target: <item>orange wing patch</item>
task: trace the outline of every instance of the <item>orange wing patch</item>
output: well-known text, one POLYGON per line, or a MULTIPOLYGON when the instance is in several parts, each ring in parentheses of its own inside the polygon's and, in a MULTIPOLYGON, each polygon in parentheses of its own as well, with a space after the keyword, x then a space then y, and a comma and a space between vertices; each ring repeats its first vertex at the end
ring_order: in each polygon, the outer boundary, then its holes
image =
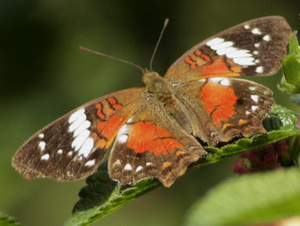
POLYGON ((111 108, 115 110, 118 110, 122 108, 121 103, 120 105, 115 97, 110 97, 108 98, 107 99, 108 103, 109 103, 111 108))
POLYGON ((195 76, 203 78, 216 77, 234 77, 241 76, 242 70, 243 70, 242 66, 235 64, 232 59, 222 56, 218 56, 212 57, 206 54, 199 50, 195 50, 192 54, 188 55, 184 58, 185 65, 177 66, 176 68, 170 67, 165 75, 170 75, 175 73, 174 69, 179 70, 180 74, 191 74, 195 76))
POLYGON ((154 153, 157 156, 162 154, 166 154, 174 152, 175 148, 183 148, 183 145, 174 138, 168 131, 161 127, 160 127, 153 123, 149 122, 137 122, 137 123, 130 125, 130 134, 128 140, 127 146, 131 149, 138 153, 143 153, 147 151, 154 153))
POLYGON ((128 117, 121 117, 120 115, 116 114, 106 121, 101 121, 97 123, 96 128, 97 131, 100 136, 100 140, 99 141, 98 146, 101 150, 101 148, 109 147, 112 143, 118 132, 118 131, 123 124, 127 121, 128 117))
POLYGON ((97 115, 101 120, 105 120, 106 118, 106 116, 103 112, 103 107, 101 103, 97 103, 99 104, 96 104, 97 111, 97 115))
POLYGON ((197 61, 195 61, 189 56, 188 55, 185 59, 185 61, 190 67, 190 69, 194 69, 198 67, 199 66, 197 61))
POLYGON ((203 71, 202 73, 203 77, 220 77, 218 76, 227 77, 233 77, 240 76, 240 74, 242 71, 242 67, 240 66, 235 65, 233 61, 228 59, 226 63, 224 58, 217 58, 217 59, 210 63, 203 65, 203 71))
POLYGON ((189 65, 190 69, 195 69, 202 66, 202 65, 206 64, 206 63, 211 61, 211 59, 208 55, 204 54, 199 50, 197 50, 192 54, 194 55, 188 55, 185 59, 185 63, 187 63, 189 65))
POLYGON ((204 103, 204 107, 206 111, 210 114, 213 121, 217 126, 220 126, 222 121, 226 121, 236 113, 234 108, 238 98, 235 94, 233 89, 229 87, 218 85, 220 84, 214 83, 207 83, 202 89, 199 95, 199 97, 204 103))
POLYGON ((117 99, 114 97, 110 97, 106 99, 106 100, 99 103, 95 105, 95 106, 97 110, 97 114, 99 121, 95 126, 95 128, 97 132, 98 138, 97 147, 101 149, 103 149, 109 147, 112 143, 117 134, 118 131, 123 124, 127 121, 128 117, 129 116, 121 116, 120 114, 116 113, 116 111, 121 109, 122 105, 118 103, 117 99))

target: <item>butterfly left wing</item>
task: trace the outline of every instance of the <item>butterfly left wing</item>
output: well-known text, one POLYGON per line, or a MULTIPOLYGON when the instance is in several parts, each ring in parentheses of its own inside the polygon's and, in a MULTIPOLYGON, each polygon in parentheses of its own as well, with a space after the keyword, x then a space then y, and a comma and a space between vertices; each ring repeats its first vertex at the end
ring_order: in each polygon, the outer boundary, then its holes
POLYGON ((283 17, 277 16, 265 17, 252 20, 233 27, 218 34, 194 46, 184 54, 175 62, 170 67, 167 71, 165 77, 181 78, 186 76, 191 77, 205 78, 212 77, 254 76, 271 75, 277 72, 281 66, 281 62, 286 53, 286 46, 289 40, 291 33, 291 28, 283 17))
POLYGON ((149 103, 149 101, 145 103, 147 106, 144 110, 137 112, 122 126, 117 136, 109 158, 109 166, 108 164, 110 178, 120 181, 123 184, 134 183, 143 178, 150 177, 155 177, 161 181, 165 187, 170 187, 178 177, 184 174, 189 164, 198 160, 201 156, 207 153, 200 144, 193 136, 182 129, 177 122, 172 120, 166 113, 160 105, 155 103, 149 103))
POLYGON ((76 180, 89 175, 95 171, 101 162, 108 148, 112 145, 118 130, 127 120, 135 109, 131 103, 137 100, 140 96, 142 89, 138 88, 134 88, 117 92, 92 101, 78 108, 55 121, 31 137, 18 151, 14 156, 12 163, 15 168, 28 179, 44 177, 53 178, 57 180, 76 180))

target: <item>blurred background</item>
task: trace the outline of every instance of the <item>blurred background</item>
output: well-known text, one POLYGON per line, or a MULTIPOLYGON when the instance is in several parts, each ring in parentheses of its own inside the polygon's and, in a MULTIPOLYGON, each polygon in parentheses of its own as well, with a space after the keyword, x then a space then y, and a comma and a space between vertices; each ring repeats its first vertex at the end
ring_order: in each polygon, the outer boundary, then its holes
MULTIPOLYGON (((300 29, 299 17, 300 1, 286 0, 258 0, 246 1, 234 0, 220 1, 214 0, 158 1, 84 0, 63 1, 53 0, 28 1, 1 0, 0 17, 0 41, 1 45, 0 58, 0 154, 0 211, 17 217, 25 225, 60 225, 71 216, 72 207, 78 199, 77 195, 81 187, 85 185, 85 181, 60 183, 47 179, 41 179, 29 181, 23 179, 11 166, 11 158, 20 145, 41 128, 69 111, 90 100, 121 89, 144 86, 141 81, 142 75, 138 68, 79 50, 80 45, 96 50, 131 61, 143 67, 149 67, 149 62, 165 18, 170 18, 170 23, 166 30, 154 61, 154 70, 162 74, 181 54, 200 41, 239 23, 262 16, 279 15, 286 17, 293 29, 300 29)), ((162 187, 143 196, 94 225, 181 225, 185 215, 197 199, 203 197, 210 189, 229 177, 235 176, 232 172, 232 164, 235 158, 231 158, 212 165, 203 167, 182 177, 169 189, 162 187)), ((280 71, 276 76, 252 79, 271 88, 278 103, 299 112, 298 107, 289 100, 287 95, 277 92, 276 85, 282 76, 280 71)))

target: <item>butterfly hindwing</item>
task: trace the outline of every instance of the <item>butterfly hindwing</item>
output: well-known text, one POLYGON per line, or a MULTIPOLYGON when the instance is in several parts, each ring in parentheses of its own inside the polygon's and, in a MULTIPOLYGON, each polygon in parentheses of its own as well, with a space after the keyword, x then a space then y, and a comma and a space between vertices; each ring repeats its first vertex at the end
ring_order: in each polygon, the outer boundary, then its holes
POLYGON ((156 177, 167 187, 171 186, 180 175, 184 174, 189 164, 198 160, 203 155, 207 153, 197 140, 192 136, 180 128, 178 123, 170 118, 158 107, 153 106, 158 104, 149 102, 147 108, 132 116, 121 128, 117 136, 109 158, 109 174, 111 178, 119 181, 123 184, 134 183, 143 178, 148 177, 156 177))
POLYGON ((251 76, 271 75, 277 72, 281 66, 281 62, 286 53, 286 47, 291 33, 291 29, 283 17, 274 16, 255 19, 233 27, 218 34, 196 45, 184 54, 175 62, 171 65, 166 74, 166 77, 171 77, 194 76, 199 78, 216 77, 251 76))
POLYGON ((198 125, 199 129, 195 128, 193 134, 202 140, 213 146, 220 142, 229 142, 232 138, 241 136, 245 137, 249 137, 258 133, 265 133, 266 131, 263 126, 262 121, 271 110, 272 106, 275 102, 272 95, 272 91, 266 87, 257 83, 247 80, 234 78, 214 77, 214 78, 191 80, 185 84, 182 84, 182 89, 176 91, 179 93, 175 96, 193 113, 189 113, 196 116, 193 125, 198 125))
POLYGON ((129 89, 112 94, 92 101, 65 115, 37 133, 24 144, 15 155, 13 159, 13 164, 16 169, 28 179, 39 177, 47 177, 54 178, 58 180, 75 180, 89 175, 97 169, 107 150, 112 144, 119 128, 125 123, 130 114, 133 109, 131 103, 136 100, 139 96, 141 89, 129 89))

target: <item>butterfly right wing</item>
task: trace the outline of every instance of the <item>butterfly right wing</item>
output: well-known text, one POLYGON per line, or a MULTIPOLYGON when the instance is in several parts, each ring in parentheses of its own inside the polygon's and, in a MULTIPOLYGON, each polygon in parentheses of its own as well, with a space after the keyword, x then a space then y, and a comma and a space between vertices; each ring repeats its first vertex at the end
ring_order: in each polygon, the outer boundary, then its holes
POLYGON ((63 116, 46 127, 31 137, 18 151, 13 158, 12 163, 15 168, 27 179, 46 177, 53 178, 57 180, 76 180, 87 176, 91 174, 97 169, 107 150, 112 144, 119 129, 128 119, 135 108, 133 102, 137 101, 143 88, 134 88, 121 91, 99 98, 88 103, 63 116))

